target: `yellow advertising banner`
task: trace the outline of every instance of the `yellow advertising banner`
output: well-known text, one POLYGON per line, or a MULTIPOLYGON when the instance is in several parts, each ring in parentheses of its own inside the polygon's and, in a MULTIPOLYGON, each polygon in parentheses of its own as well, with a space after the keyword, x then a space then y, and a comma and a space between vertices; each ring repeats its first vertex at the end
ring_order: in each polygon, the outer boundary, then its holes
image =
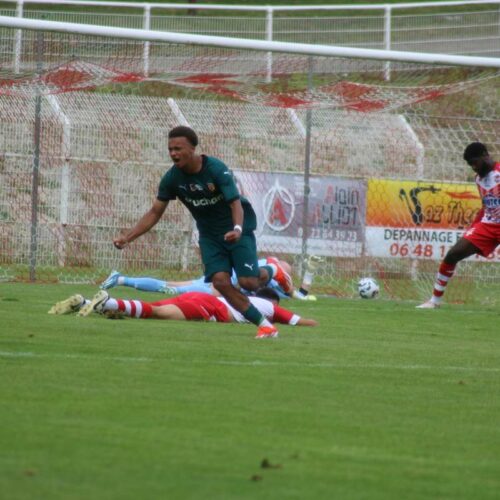
POLYGON ((401 181, 374 179, 370 179, 368 183, 366 226, 371 226, 420 228, 433 229, 463 229, 469 226, 481 207, 481 200, 475 184, 460 184, 414 181, 401 181))

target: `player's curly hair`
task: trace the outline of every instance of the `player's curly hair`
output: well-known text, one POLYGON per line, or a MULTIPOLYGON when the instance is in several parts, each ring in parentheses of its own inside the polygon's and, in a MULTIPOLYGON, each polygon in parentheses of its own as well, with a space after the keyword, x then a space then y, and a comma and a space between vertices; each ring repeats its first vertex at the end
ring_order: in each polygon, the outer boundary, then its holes
POLYGON ((255 296, 261 298, 263 298, 269 300, 275 301, 278 303, 280 302, 280 298, 278 293, 276 291, 269 287, 261 287, 255 292, 255 296))
POLYGON ((479 142, 473 142, 466 147, 463 154, 463 159, 468 162, 476 158, 478 158, 489 154, 485 145, 479 142))
POLYGON ((169 131, 168 138, 170 139, 172 138, 185 137, 192 146, 196 147, 199 143, 197 134, 194 130, 189 127, 185 126, 177 126, 169 131))

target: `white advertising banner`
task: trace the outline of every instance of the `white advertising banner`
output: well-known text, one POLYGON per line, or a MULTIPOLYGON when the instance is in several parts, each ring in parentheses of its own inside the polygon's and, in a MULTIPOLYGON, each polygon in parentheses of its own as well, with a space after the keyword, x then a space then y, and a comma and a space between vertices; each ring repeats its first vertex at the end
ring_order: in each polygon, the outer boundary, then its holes
POLYGON ((311 177, 308 203, 307 220, 304 220, 304 176, 294 174, 258 172, 235 172, 240 190, 251 202, 257 215, 258 225, 257 235, 259 250, 269 252, 301 253, 303 242, 303 228, 307 226, 307 252, 321 255, 351 257, 361 256, 363 248, 366 205, 366 182, 334 177, 311 177))
MULTIPOLYGON (((481 202, 476 186, 472 184, 433 183, 417 181, 402 181, 370 179, 368 185, 366 225, 366 255, 377 257, 387 257, 407 259, 421 259, 442 260, 448 251, 463 235, 474 219, 481 207, 481 202)), ((486 258, 474 256, 469 260, 491 261, 500 262, 500 246, 494 253, 486 258)))
MULTIPOLYGON (((423 259, 442 260, 448 251, 463 235, 465 231, 447 230, 438 230, 403 228, 366 227, 366 254, 377 257, 389 257, 409 259, 423 259)), ((490 255, 486 259, 478 255, 469 258, 468 260, 474 260, 500 262, 500 247, 498 247, 494 253, 490 255)))

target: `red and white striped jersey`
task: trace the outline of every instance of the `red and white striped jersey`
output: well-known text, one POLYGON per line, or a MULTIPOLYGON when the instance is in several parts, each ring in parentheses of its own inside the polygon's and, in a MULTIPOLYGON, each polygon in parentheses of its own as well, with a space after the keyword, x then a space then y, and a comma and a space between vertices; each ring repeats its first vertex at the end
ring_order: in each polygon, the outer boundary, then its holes
MULTIPOLYGON (((275 305, 269 300, 257 297, 249 297, 250 302, 256 307, 263 316, 271 322, 276 323, 292 325, 296 325, 301 317, 277 305, 275 305)), ((231 306, 228 303, 223 297, 217 297, 217 299, 223 302, 230 311, 236 322, 243 323, 248 322, 241 313, 237 311, 231 306)))
POLYGON ((491 171, 484 177, 476 176, 476 182, 482 201, 482 209, 479 215, 481 216, 480 221, 484 223, 500 224, 500 163, 496 163, 492 171, 491 171))

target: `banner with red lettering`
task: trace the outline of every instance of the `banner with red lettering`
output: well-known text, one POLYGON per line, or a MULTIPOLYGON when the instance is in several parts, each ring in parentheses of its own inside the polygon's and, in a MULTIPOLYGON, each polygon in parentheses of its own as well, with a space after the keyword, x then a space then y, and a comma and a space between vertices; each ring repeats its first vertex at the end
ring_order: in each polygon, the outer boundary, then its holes
POLYGON ((362 255, 364 236, 366 204, 366 181, 332 177, 311 177, 309 181, 310 192, 306 202, 304 195, 304 176, 295 174, 258 172, 235 172, 240 192, 249 199, 257 215, 258 224, 257 237, 259 250, 269 252, 301 253, 303 249, 304 226, 307 231, 306 252, 322 255, 352 257, 362 255))
MULTIPOLYGON (((452 246, 458 241, 474 219, 481 207, 481 200, 476 185, 471 183, 442 183, 418 181, 404 181, 369 179, 368 186, 366 222, 366 255, 378 257, 390 257, 408 259, 428 259, 441 260, 452 246)), ((500 261, 500 249, 496 254, 489 256, 489 260, 500 261)), ((486 260, 474 255, 473 259, 486 260)))

